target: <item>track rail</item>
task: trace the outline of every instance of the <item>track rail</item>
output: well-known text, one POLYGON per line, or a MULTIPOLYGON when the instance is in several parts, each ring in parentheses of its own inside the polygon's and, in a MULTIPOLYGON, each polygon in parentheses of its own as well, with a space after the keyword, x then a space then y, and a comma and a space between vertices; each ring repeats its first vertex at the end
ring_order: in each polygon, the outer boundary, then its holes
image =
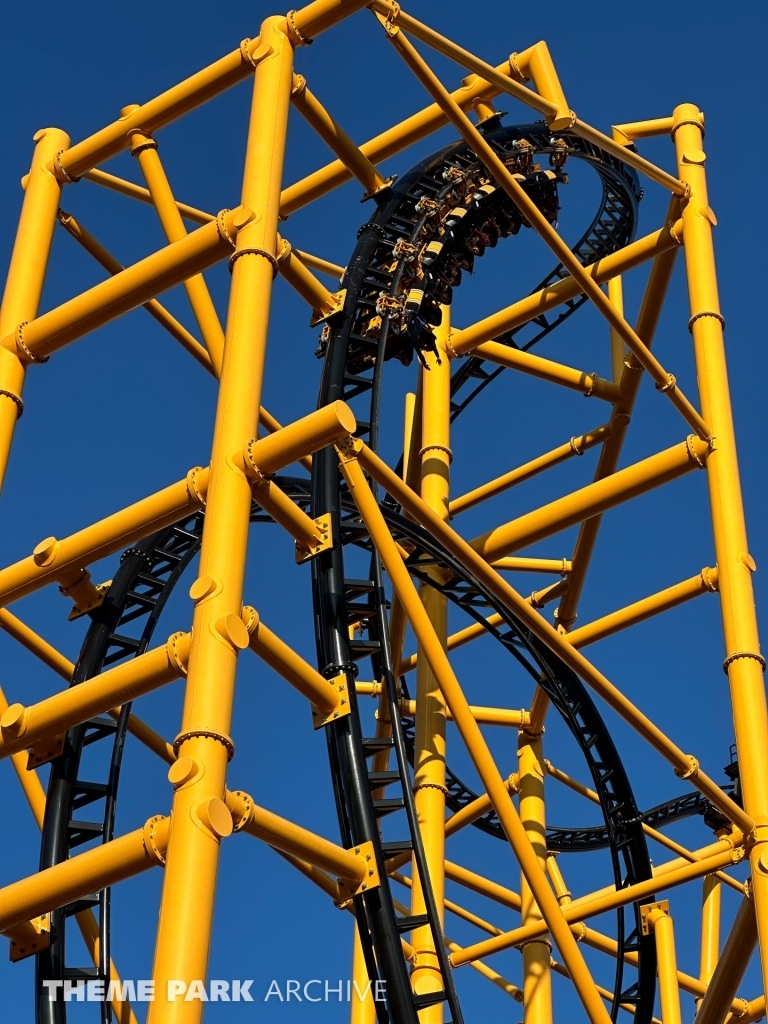
MULTIPOLYGON (((150 537, 122 554, 121 563, 103 604, 95 610, 72 678, 73 686, 116 664, 144 653, 164 606, 174 586, 199 547, 203 517, 198 514, 150 537)), ((100 717, 67 732, 63 754, 52 762, 41 841, 40 870, 67 859, 74 847, 96 839, 107 842, 112 838, 123 747, 130 706, 126 704, 117 721, 108 716, 100 717), (102 780, 81 777, 81 757, 84 749, 94 743, 103 748, 99 753, 108 765, 102 780), (92 821, 78 821, 77 810, 88 805, 92 821)), ((66 1024, 66 1002, 50 1002, 42 980, 110 980, 110 893, 107 889, 53 912, 51 947, 37 955, 36 1011, 38 1024, 66 1024), (67 937, 73 915, 90 907, 98 916, 100 958, 99 965, 73 965, 67 956, 67 937)), ((104 1024, 113 1020, 109 1002, 97 1002, 104 1024)))
MULTIPOLYGON (((313 561, 313 583, 319 663, 327 675, 346 671, 353 680, 360 660, 368 657, 387 684, 394 727, 391 744, 398 766, 386 779, 372 779, 366 760, 382 748, 382 741, 363 738, 356 713, 326 729, 341 835, 346 843, 373 841, 382 869, 388 856, 412 849, 425 885, 428 914, 423 922, 397 919, 385 871, 381 888, 354 899, 370 975, 387 982, 388 1002, 377 1006, 379 1021, 416 1024, 418 1010, 439 999, 448 1001, 454 1024, 462 1020, 447 964, 443 957, 444 991, 429 999, 413 998, 400 947, 400 934, 429 922, 442 953, 438 920, 430 890, 408 775, 408 722, 399 720, 381 567, 339 483, 337 464, 331 451, 316 455, 312 492, 298 480, 282 481, 297 502, 312 505, 313 515, 332 511, 342 544, 313 561), (350 545, 370 550, 369 579, 351 581, 344 576, 344 549, 350 545), (383 844, 378 837, 381 816, 401 808, 406 809, 407 837, 383 844), (348 625, 368 615, 368 637, 350 642, 348 625), (374 802, 371 789, 398 784, 399 796, 374 802)), ((424 161, 383 196, 371 221, 363 227, 345 277, 348 302, 334 326, 324 329, 319 353, 324 359, 320 400, 368 398, 368 419, 357 421, 376 447, 384 361, 394 357, 406 363, 431 345, 440 303, 450 303, 453 289, 486 247, 526 226, 465 144, 459 143, 424 161), (399 242, 419 248, 410 261, 394 253, 399 242), (443 239, 432 260, 423 258, 427 240, 443 239)), ((199 514, 127 551, 103 606, 95 612, 73 679, 72 686, 114 663, 144 652, 172 587, 199 548, 203 516, 199 514)), ((574 249, 585 266, 628 243, 633 238, 640 194, 633 171, 578 138, 552 135, 543 123, 489 131, 487 135, 551 221, 557 216, 557 184, 567 180, 562 170, 563 156, 585 160, 597 170, 604 187, 599 211, 574 249), (542 171, 533 158, 549 155, 553 168, 542 171)), ((610 848, 617 885, 648 877, 647 853, 630 789, 610 739, 582 685, 506 616, 504 627, 493 634, 545 687, 579 743, 603 753, 614 766, 607 775, 588 757, 607 823, 601 831, 610 848)), ((128 707, 117 722, 102 719, 69 731, 64 754, 53 763, 42 843, 41 868, 61 861, 82 836, 111 838, 128 707), (111 743, 108 776, 97 798, 85 799, 89 784, 78 777, 81 752, 91 742, 111 743), (73 810, 104 798, 104 813, 89 831, 74 827, 73 810)), ((109 978, 109 893, 105 890, 90 901, 99 910, 100 967, 76 968, 66 962, 66 923, 81 906, 69 906, 55 914, 52 948, 38 955, 38 1024, 66 1024, 66 1004, 48 1002, 40 981, 51 978, 109 978)), ((638 1021, 650 1020, 654 986, 653 951, 619 920, 619 939, 625 950, 637 946, 640 958, 636 983, 622 991, 620 956, 613 1016, 621 1002, 635 1001, 638 1021)), ((499 374, 471 356, 453 375, 453 419, 499 374)), ((496 605, 457 565, 446 595, 470 613, 496 605)), ((416 528, 385 506, 391 530, 446 566, 451 561, 426 534, 415 539, 416 528)), ((570 301, 556 317, 535 320, 533 336, 519 345, 514 331, 498 340, 527 349, 569 317, 585 299, 570 301)), ((462 806, 471 791, 449 770, 449 806, 462 806)), ((538 287, 566 276, 559 266, 538 287)), ((103 1021, 112 1019, 109 1004, 101 1004, 103 1021)), ((477 826, 493 832, 493 821, 480 820, 477 826)), ((571 843, 590 830, 561 830, 573 833, 571 843)), ((409 566, 416 577, 421 571, 415 560, 409 566)), ((255 508, 252 519, 267 519, 255 508)))
MULTIPOLYGON (((435 346, 432 327, 440 322, 440 304, 451 304, 452 290, 488 246, 526 226, 504 193, 497 187, 468 146, 462 143, 441 151, 406 174, 359 232, 358 243, 342 282, 348 291, 343 313, 324 329, 318 354, 325 358, 318 405, 341 399, 364 407, 357 424, 375 451, 378 444, 379 414, 385 362, 395 357, 405 364, 435 346)), ((601 802, 616 886, 651 877, 651 867, 635 801, 610 735, 579 680, 526 632, 428 536, 404 520, 385 501, 384 508, 391 531, 415 546, 407 564, 416 577, 423 571, 423 559, 450 570, 445 595, 478 620, 487 618, 489 607, 501 613, 506 628, 489 630, 545 689, 584 752, 601 802)), ((396 749, 408 743, 397 711, 382 568, 340 480, 334 451, 317 453, 313 466, 312 515, 331 513, 337 546, 312 562, 319 666, 327 676, 346 671, 351 688, 359 660, 371 659, 373 678, 385 679, 396 749), (368 585, 345 577, 344 561, 348 548, 369 547, 370 565, 368 585), (350 639, 350 624, 367 623, 367 638, 350 639)), ((561 166, 571 154, 588 159, 601 175, 604 190, 600 210, 575 249, 585 265, 632 240, 639 196, 634 175, 616 161, 575 139, 553 136, 544 125, 527 125, 490 132, 488 138, 550 221, 557 219, 557 184, 566 180, 561 166), (548 153, 554 170, 543 172, 533 158, 548 153)), ((378 839, 365 746, 354 714, 326 730, 343 839, 372 841, 382 864, 385 858, 378 839)), ((358 920, 372 980, 383 979, 389 995, 401 1005, 389 1007, 392 1024, 414 1019, 405 1013, 412 997, 400 957, 391 958, 394 912, 385 906, 390 891, 383 885, 373 906, 366 896, 358 897, 358 920)), ((620 1003, 634 1003, 638 1022, 651 1021, 655 988, 655 950, 640 930, 639 909, 634 906, 627 923, 623 909, 617 914, 619 950, 612 1016, 615 1020, 620 1003), (637 980, 625 987, 623 951, 638 951, 637 980)), ((454 419, 497 374, 486 372, 479 360, 470 359, 453 378, 454 419)), ((555 319, 540 322, 527 348, 564 321, 581 304, 576 300, 555 319)), ((409 810, 407 843, 417 852, 421 839, 409 810)), ((398 758, 399 792, 411 789, 398 758)), ((456 791, 470 792, 452 772, 448 775, 456 791)), ((438 919, 429 921, 440 950, 438 919)), ((415 857, 420 877, 425 882, 425 866, 415 857)), ((546 280, 565 276, 560 266, 546 280)), ((510 335, 500 340, 516 345, 510 335)))

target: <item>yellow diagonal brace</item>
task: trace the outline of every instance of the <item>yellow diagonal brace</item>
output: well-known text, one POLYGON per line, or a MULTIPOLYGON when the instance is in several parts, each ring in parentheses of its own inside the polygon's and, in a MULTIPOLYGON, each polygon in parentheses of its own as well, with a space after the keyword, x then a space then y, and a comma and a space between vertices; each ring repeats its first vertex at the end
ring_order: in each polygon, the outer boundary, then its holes
POLYGON ((549 929, 567 965, 582 1003, 593 1024, 606 1024, 609 1019, 586 965, 539 864, 493 759, 440 643, 436 639, 432 625, 363 474, 353 448, 349 446, 341 453, 341 470, 400 599, 456 724, 488 792, 518 861, 549 929))
POLYGON ((701 770, 696 759, 688 756, 644 715, 555 629, 532 609, 518 593, 466 542, 428 508, 423 501, 360 440, 350 441, 368 473, 401 504, 405 511, 429 531, 478 578, 537 636, 567 664, 660 753, 667 759, 681 778, 686 778, 731 820, 748 833, 754 828, 754 821, 701 770))
POLYGON ((388 37, 408 65, 482 161, 501 187, 509 196, 529 223, 541 236, 563 265, 578 282, 580 287, 629 347, 656 382, 658 389, 664 391, 681 414, 701 438, 708 439, 712 431, 689 401, 677 387, 675 377, 666 371, 609 300, 511 173, 496 152, 467 117, 399 29, 386 23, 388 37))
MULTIPOLYGON (((568 276, 543 289, 525 297, 505 308, 464 329, 452 332, 451 347, 456 356, 468 354, 478 345, 491 340, 515 328, 523 325, 581 294, 580 285, 574 277, 568 276)), ((666 252, 676 252, 682 243, 682 222, 680 221, 643 237, 590 265, 585 271, 600 285, 610 279, 666 252)), ((638 334, 647 341, 646 335, 638 328, 638 334)))
MULTIPOLYGON (((159 323, 211 374, 216 375, 208 352, 157 300, 152 299, 142 305, 158 323, 159 323)), ((60 210, 58 215, 60 223, 70 235, 74 238, 113 276, 124 271, 125 267, 106 250, 83 226, 73 215, 60 210)))

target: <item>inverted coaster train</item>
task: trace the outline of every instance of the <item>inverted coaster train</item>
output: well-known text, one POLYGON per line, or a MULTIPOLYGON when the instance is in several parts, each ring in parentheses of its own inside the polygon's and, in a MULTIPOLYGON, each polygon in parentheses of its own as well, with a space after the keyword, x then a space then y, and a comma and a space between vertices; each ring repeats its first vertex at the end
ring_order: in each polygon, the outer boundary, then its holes
POLYGON ((355 918, 353 1024, 433 1024, 478 1019, 458 998, 455 968, 468 964, 522 1005, 526 1024, 552 1021, 551 975, 567 976, 592 1024, 626 1014, 650 1024, 657 998, 663 1024, 681 1021, 681 992, 695 996, 697 1024, 746 1023, 765 1016, 765 998, 743 999, 737 992, 755 946, 768 947, 768 721, 724 355, 702 147, 704 114, 688 102, 661 119, 619 125, 606 137, 571 112, 544 42, 492 67, 384 0, 318 0, 286 16, 270 18, 231 54, 74 146, 59 128, 39 131, 0 316, 0 454, 5 471, 27 367, 142 304, 220 383, 211 462, 166 489, 64 539, 46 538, 28 557, 0 570, 0 626, 67 680, 69 688, 28 707, 1 699, 0 753, 11 758, 42 831, 40 872, 0 889, 0 924, 14 960, 37 957, 36 1009, 38 1024, 65 1024, 71 994, 88 983, 95 1020, 137 1021, 110 953, 110 887, 156 865, 164 869, 149 1024, 192 1024, 202 1019, 202 1000, 183 998, 206 975, 220 842, 239 830, 265 841, 355 918), (719 786, 581 653, 583 647, 709 591, 720 598, 738 758, 729 770, 732 785, 719 786), (333 843, 257 805, 246 792, 226 788, 237 657, 248 648, 305 696, 327 744, 341 840, 333 843), (708 475, 716 568, 576 629, 576 611, 604 511, 699 468, 708 475), (449 493, 452 424, 504 369, 516 370, 609 403, 608 422, 457 498, 449 493), (294 71, 294 51, 366 5, 433 103, 358 149, 294 71), (240 207, 211 215, 174 199, 153 137, 163 126, 250 76, 255 86, 240 207), (295 541, 297 563, 311 562, 318 669, 272 632, 242 594, 247 542, 260 521, 277 522, 295 541), (318 410, 283 428, 261 404, 271 283, 280 273, 310 307, 322 361, 318 410), (466 329, 450 327, 452 293, 489 248, 525 228, 538 233, 559 262, 532 293, 466 329), (82 178, 155 206, 169 245, 124 269, 74 216, 61 210, 62 189, 82 178), (371 205, 346 269, 297 250, 278 234, 278 221, 355 177, 371 205), (593 482, 469 541, 450 524, 461 513, 591 448, 600 448, 593 482), (172 811, 117 839, 113 831, 122 753, 128 732, 171 765, 172 811), (532 695, 525 710, 469 705, 449 653, 482 636, 493 636, 532 695), (698 410, 650 349, 678 250, 685 256, 699 397, 698 410), (692 789, 642 813, 593 693, 625 720, 692 789), (588 301, 609 321, 611 379, 532 354, 531 349, 588 301), (91 623, 76 666, 7 610, 7 605, 52 582, 91 623), (687 439, 620 470, 621 449, 644 373, 686 422, 687 439), (57 221, 111 274, 101 283, 42 315, 37 310, 57 221), (521 873, 519 894, 446 859, 445 840, 467 826, 509 843, 521 873), (603 187, 599 210, 572 250, 557 233, 558 189, 575 159, 594 168, 603 187), (671 902, 657 893, 704 879, 700 977, 677 971, 671 902), (392 358, 413 367, 402 459, 392 468, 378 455, 383 381, 392 358), (291 103, 334 152, 336 161, 283 190, 281 170, 291 103), (132 700, 186 676, 179 733, 170 744, 134 713, 132 700), (561 828, 545 820, 544 776, 600 805, 602 826, 561 828), (544 760, 543 726, 550 707, 559 713, 586 761, 593 790, 544 760), (172 589, 199 554, 191 628, 151 648, 152 633, 172 589), (598 890, 573 899, 556 854, 607 849, 613 873, 598 890), (384 178, 375 166, 449 123, 462 138, 397 178, 384 178), (444 897, 446 878, 521 913, 520 927, 504 932, 444 897), (636 240, 641 177, 670 192, 668 216, 660 229, 636 240), (518 729, 518 771, 503 779, 480 728, 501 725, 518 729), (228 258, 232 279, 226 330, 220 324, 201 271, 228 258), (484 788, 476 794, 446 763, 446 723, 452 720, 484 788), (691 852, 658 830, 688 815, 700 815, 715 839, 691 852), (552 560, 518 554, 573 524, 581 524, 572 559, 552 560), (449 94, 410 39, 457 61, 471 76, 449 94), (636 328, 623 317, 621 276, 651 262, 636 328), (641 158, 633 142, 665 134, 675 143, 677 177, 641 158), (158 302, 156 295, 183 282, 203 345, 158 302), (97 165, 127 149, 135 156, 147 188, 100 171, 97 165), (544 120, 507 127, 492 103, 502 93, 524 103, 544 120), (525 599, 505 579, 512 572, 554 572, 561 580, 525 599), (742 902, 722 951, 718 951, 721 886, 738 889, 742 902), (508 981, 485 964, 487 956, 515 947, 521 950, 521 983, 508 981), (446 910, 491 935, 463 948, 445 935, 446 910), (613 958, 611 989, 596 984, 578 942, 613 958), (94 743, 111 752, 104 778, 86 777, 80 755, 94 743), (86 566, 120 553, 113 580, 97 587, 86 566), (72 927, 85 937, 93 963, 72 962, 72 927), (647 839, 671 849, 676 858, 652 868, 647 839), (585 922, 616 910, 617 930, 610 937, 585 922), (741 861, 750 865, 746 884, 726 872, 741 861), (392 882, 412 890, 409 908, 396 900, 392 882), (375 723, 357 700, 375 697, 375 723), (35 771, 50 763, 47 795, 35 771), (339 277, 333 293, 314 272, 339 277), (541 613, 558 600, 554 627, 541 613), (404 653, 409 628, 417 653, 404 653))

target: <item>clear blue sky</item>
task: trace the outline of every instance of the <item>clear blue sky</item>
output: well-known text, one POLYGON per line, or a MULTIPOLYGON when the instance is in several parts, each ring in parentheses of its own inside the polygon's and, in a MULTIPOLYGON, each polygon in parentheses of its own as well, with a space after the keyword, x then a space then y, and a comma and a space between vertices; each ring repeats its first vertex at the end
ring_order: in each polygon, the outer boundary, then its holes
MULTIPOLYGON (((484 5, 417 1, 406 8, 495 64, 544 37, 549 45, 571 108, 604 132, 613 123, 666 115, 681 101, 695 101, 706 113, 710 200, 719 220, 716 245, 751 551, 759 567, 764 563, 765 325, 760 247, 766 228, 759 181, 766 157, 762 126, 764 14, 758 5, 699 4, 694 11, 662 4, 484 5)), ((22 558, 43 536, 65 535, 183 476, 191 465, 207 463, 216 394, 212 380, 140 309, 30 370, 0 512, 0 565, 22 558)), ((5 145, 0 170, 2 264, 8 265, 35 130, 54 124, 78 140, 111 121, 129 103, 142 102, 238 46, 274 9, 263 3, 60 4, 43 1, 6 10, 2 46, 5 145)), ((333 1004, 262 1003, 271 979, 348 978, 352 920, 257 841, 238 836, 223 845, 210 976, 254 980, 255 1005, 210 1005, 209 1022, 339 1022, 348 1011, 333 1004)), ((717 600, 709 596, 591 649, 594 662, 719 780, 733 740, 717 600)), ((303 700, 247 654, 241 664, 233 730, 238 752, 229 779, 270 809, 338 839, 324 739, 312 733, 303 700)), ((583 623, 713 565, 705 474, 696 474, 607 515, 580 610, 583 623)), ((456 424, 452 489, 456 495, 604 421, 606 410, 577 395, 507 374, 456 424)), ((362 141, 426 104, 426 97, 388 46, 365 10, 297 54, 297 69, 355 140, 362 141)), ((160 152, 178 198, 213 212, 237 204, 250 97, 244 84, 159 133, 160 152)), ((257 527, 251 544, 246 594, 268 623, 311 660, 314 656, 308 568, 293 566, 292 545, 277 527, 257 527)), ((277 281, 263 403, 284 422, 314 408, 320 371, 306 309, 277 281)), ((457 297, 454 321, 464 326, 532 288, 553 262, 541 243, 527 233, 488 255, 457 297)), ((126 265, 165 244, 152 210, 84 183, 66 188, 62 202, 126 265)), ((114 956, 124 977, 149 977, 161 876, 158 870, 114 890, 114 956)), ((284 233, 295 245, 345 265, 367 212, 352 184, 288 221, 284 233)), ((0 812, 6 825, 0 845, 0 885, 32 873, 38 861, 38 833, 7 761, 0 765, 0 812)), ((168 809, 171 795, 163 766, 129 738, 117 822, 119 834, 168 809)), ((456 657, 458 672, 473 703, 526 707, 530 687, 485 640, 456 657)), ((596 457, 591 453, 458 521, 468 537, 589 481, 596 457)), ((623 466, 681 440, 688 430, 645 380, 623 455, 623 466)), ((592 310, 583 310, 540 349, 541 353, 609 376, 607 328, 592 310)), ((658 355, 692 396, 696 387, 681 259, 657 338, 658 355)), ((642 808, 684 791, 669 769, 607 712, 642 808)), ((49 309, 101 279, 102 271, 60 230, 56 235, 41 309, 49 309)), ((61 682, 7 637, 0 636, 0 681, 10 701, 33 702, 57 690, 61 682)), ((53 588, 20 602, 17 612, 74 661, 85 625, 67 623, 65 602, 53 588)), ((449 856, 517 890, 520 875, 505 845, 471 831, 452 840, 449 856)), ((467 967, 455 974, 468 1022, 521 1018, 521 1009, 467 967)), ((0 1021, 32 1022, 33 961, 12 965, 0 958, 0 1021)), ((680 969, 698 974, 698 883, 671 895, 680 969)), ((561 194, 563 235, 573 242, 592 218, 595 183, 577 169, 561 194)), ((291 122, 285 182, 296 180, 328 160, 323 147, 295 114, 291 122)), ((397 365, 388 372, 383 451, 397 457, 404 396, 416 377, 397 365)), ((181 684, 141 700, 136 710, 169 738, 179 727, 181 684)), ((605 857, 561 858, 575 895, 609 882, 605 857)), ((586 771, 563 728, 551 721, 545 740, 546 756, 586 781, 586 771)), ((596 822, 595 811, 550 786, 550 820, 569 825, 596 822)), ((156 638, 188 626, 190 576, 169 605, 156 638)), ((512 926, 514 915, 451 886, 450 896, 501 927, 512 926)), ((668 196, 648 182, 638 233, 658 227, 668 196)), ((487 730, 502 772, 514 770, 516 736, 504 730, 487 730)), ((453 136, 447 129, 438 138, 386 163, 386 173, 400 172, 453 136)), ((556 1019, 584 1019, 565 981, 555 979, 556 1019)), ((711 836, 697 818, 671 830, 681 843, 703 846, 711 836)), ((221 318, 225 318, 228 274, 219 266, 207 275, 221 318)), ((571 555, 573 529, 531 551, 551 558, 571 555)), ((667 140, 652 140, 641 151, 671 171, 674 153, 667 140)), ((493 969, 519 982, 520 956, 513 950, 489 961, 493 969)), ((191 330, 195 327, 180 288, 162 299, 191 330)), ((635 317, 646 270, 627 280, 627 315, 635 317)), ((449 734, 450 764, 475 781, 456 734, 449 734)), ((449 916, 445 931, 460 943, 476 941, 479 932, 449 916)), ((123 154, 105 168, 139 182, 138 168, 123 154)), ((591 953, 596 979, 610 988, 613 962, 591 953)), ((760 993, 759 974, 753 965, 739 992, 751 999, 760 993)), ((464 72, 439 58, 432 61, 452 88, 464 72)), ((723 894, 725 925, 736 911, 736 894, 723 894)), ((526 593, 543 585, 541 576, 513 580, 526 593)), ((111 578, 116 558, 94 568, 95 579, 111 578)), ((531 119, 510 100, 507 124, 531 119)), ((759 612, 765 596, 764 575, 755 575, 759 612)), ((693 998, 683 997, 684 1020, 693 1018, 693 998)), ((72 1021, 94 1020, 78 1008, 72 1021)))

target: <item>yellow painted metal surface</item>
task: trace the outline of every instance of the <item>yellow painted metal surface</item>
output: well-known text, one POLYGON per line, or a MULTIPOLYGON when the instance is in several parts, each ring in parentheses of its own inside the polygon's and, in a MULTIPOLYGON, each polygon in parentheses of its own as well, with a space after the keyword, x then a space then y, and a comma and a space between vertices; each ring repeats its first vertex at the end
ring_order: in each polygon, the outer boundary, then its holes
MULTIPOLYGON (((681 1024, 681 991, 697 999, 697 1024, 747 1023, 765 1014, 765 995, 745 1000, 737 992, 755 946, 768 984, 768 714, 734 431, 705 171, 704 114, 691 102, 660 116, 616 124, 610 137, 575 115, 546 42, 540 40, 494 67, 386 0, 318 0, 273 18, 224 57, 75 144, 58 128, 38 131, 0 313, 0 485, 8 463, 27 369, 140 305, 216 380, 217 402, 208 466, 62 539, 50 536, 0 570, 0 629, 68 684, 75 664, 5 606, 57 583, 74 618, 96 611, 109 588, 92 580, 89 565, 204 509, 199 572, 190 590, 194 613, 166 643, 98 675, 32 703, 0 701, 0 757, 9 757, 39 826, 44 823, 45 795, 34 768, 60 753, 66 731, 176 680, 184 679, 183 713, 171 742, 133 713, 127 730, 168 766, 168 816, 0 889, 0 927, 18 960, 49 940, 49 912, 156 865, 165 869, 153 967, 157 998, 149 1007, 149 1024, 200 1024, 202 1002, 170 999, 167 982, 206 978, 221 843, 241 830, 267 844, 347 912, 367 890, 386 889, 387 876, 410 889, 411 911, 393 900, 397 914, 425 914, 424 882, 408 849, 379 862, 373 840, 348 848, 256 804, 246 791, 227 788, 238 656, 249 649, 308 700, 306 728, 324 729, 353 714, 361 696, 377 698, 376 740, 393 735, 384 680, 350 684, 347 674, 317 670, 243 603, 252 502, 272 517, 299 564, 322 557, 340 543, 331 513, 294 500, 273 476, 296 462, 312 472, 320 451, 334 445, 346 486, 385 570, 390 606, 389 637, 398 678, 416 670, 415 689, 392 702, 392 713, 414 718, 414 799, 439 919, 433 928, 418 922, 400 943, 416 996, 442 991, 439 944, 522 1006, 524 1024, 550 1024, 558 1019, 551 975, 569 978, 592 1024, 607 1024, 611 991, 597 984, 577 943, 620 957, 619 943, 584 923, 602 913, 653 899, 662 886, 670 898, 641 907, 643 927, 657 945, 661 1024, 681 1024), (397 472, 355 435, 367 429, 340 400, 282 426, 262 405, 273 281, 279 273, 308 309, 311 326, 337 324, 346 313, 345 267, 295 247, 278 233, 279 222, 355 177, 370 200, 382 199, 393 181, 378 165, 449 124, 453 126, 564 269, 559 280, 466 327, 452 327, 448 305, 406 400, 402 467, 397 472), (455 569, 428 568, 417 589, 406 563, 408 544, 393 537, 378 502, 386 493, 588 686, 727 819, 715 842, 693 851, 643 822, 644 836, 677 855, 634 884, 574 895, 546 842, 546 789, 555 782, 595 805, 600 795, 543 759, 549 699, 540 686, 520 709, 470 704, 450 655, 505 623, 497 610, 455 630, 442 585, 455 569), (707 593, 719 602, 743 801, 721 787, 632 699, 579 651, 707 593), (584 138, 672 194, 661 228, 584 267, 481 130, 504 94, 541 115, 551 130, 584 138), (576 627, 576 617, 604 513, 698 469, 706 471, 715 559, 698 574, 576 627), (451 499, 451 374, 465 355, 557 385, 610 404, 609 421, 515 467, 508 436, 476 439, 501 456, 496 476, 451 499), (354 143, 296 70, 295 52, 364 7, 370 7, 388 41, 432 99, 431 104, 370 140, 354 143), (186 113, 248 79, 254 88, 240 201, 215 215, 177 201, 159 155, 156 133, 186 113), (61 209, 62 191, 81 178, 154 207, 168 245, 125 268, 75 217, 61 209), (605 320, 605 376, 525 351, 501 337, 584 295, 605 320), (493 513, 499 526, 467 539, 450 520, 594 448, 599 449, 592 481, 527 512, 493 513), (699 405, 685 395, 651 346, 679 251, 684 254, 699 405), (447 858, 447 840, 494 810, 521 873, 519 894, 447 858), (682 442, 620 469, 619 461, 644 374, 675 408, 682 442), (41 313, 39 306, 57 222, 108 272, 109 278, 41 313), (678 887, 703 880, 699 977, 678 970, 672 912, 678 887), (283 166, 292 106, 337 158, 297 182, 285 184, 283 166), (446 755, 462 743, 481 781, 480 794, 453 813, 447 810, 446 755), (446 879, 521 914, 519 925, 503 929, 445 896, 446 879), (519 728, 517 771, 505 776, 492 755, 485 728, 519 728), (226 259, 232 273, 226 322, 220 320, 202 272, 226 259), (410 38, 459 64, 471 74, 449 92, 410 38), (179 284, 185 291, 203 344, 156 298, 179 284), (667 136, 676 158, 675 175, 642 157, 632 143, 667 136), (569 558, 543 557, 530 547, 575 525, 580 528, 569 558), (637 320, 628 323, 623 289, 634 269, 650 264, 637 320), (97 166, 124 151, 132 152, 147 188, 108 173, 97 166), (489 969, 483 958, 515 946, 521 950, 518 984, 489 969), (524 597, 501 573, 551 573, 562 578, 524 597), (744 895, 721 951, 719 947, 722 886, 744 895), (483 940, 457 944, 444 933, 448 912, 485 934, 483 940), (737 864, 750 870, 746 886, 728 873, 737 864)), ((357 918, 350 971, 358 992, 369 978, 357 918)), ((94 965, 99 963, 99 928, 90 910, 76 917, 94 965)), ((377 1009, 369 992, 350 1007, 350 1024, 374 1024, 377 1009)), ((442 1024, 446 1009, 440 1001, 418 1011, 419 1024, 442 1024)), ((392 751, 380 742, 370 770, 386 774, 392 751)), ((114 1000, 118 1024, 137 1024, 129 1003, 114 1000)), ((369 626, 362 615, 347 625, 351 637, 369 626)), ((386 795, 387 778, 371 787, 373 799, 386 795)))

